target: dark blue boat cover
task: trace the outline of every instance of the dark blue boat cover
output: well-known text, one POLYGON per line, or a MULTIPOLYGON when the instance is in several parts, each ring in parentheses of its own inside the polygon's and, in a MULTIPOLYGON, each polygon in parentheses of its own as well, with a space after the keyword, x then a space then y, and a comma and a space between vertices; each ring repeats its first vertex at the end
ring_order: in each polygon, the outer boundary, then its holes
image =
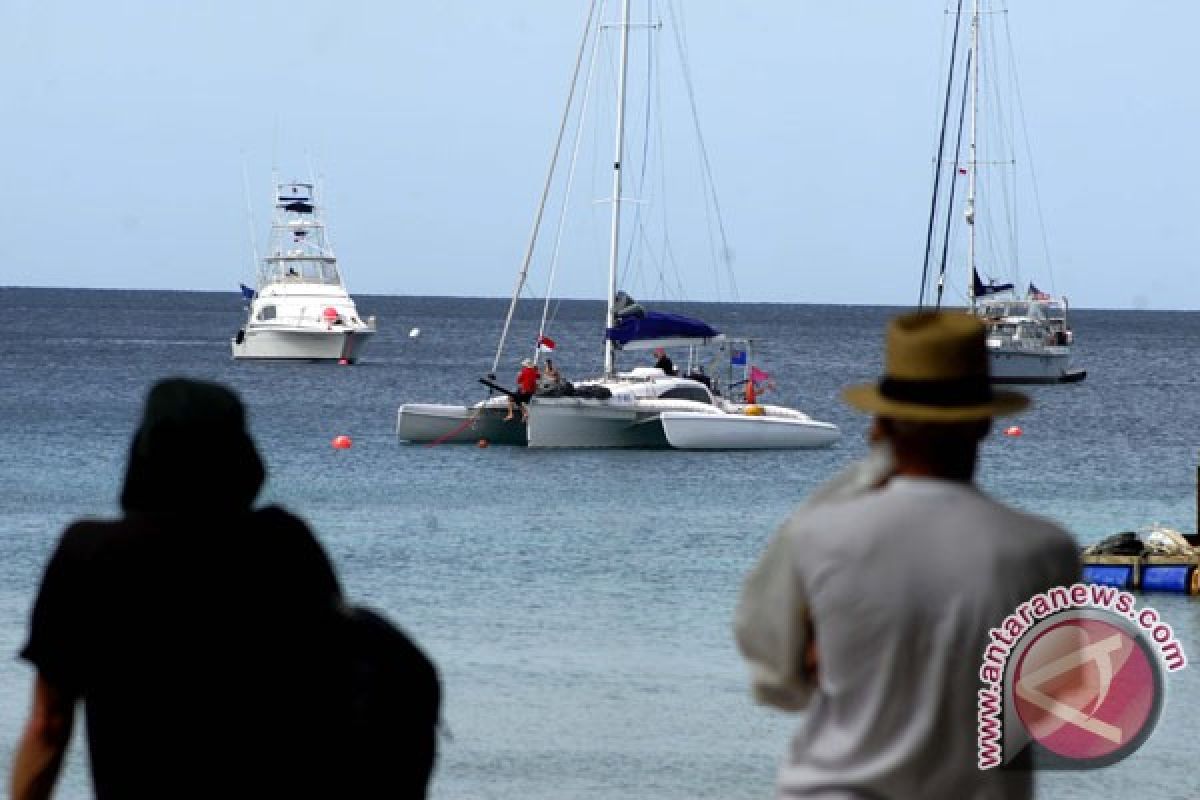
POLYGON ((616 327, 606 329, 606 338, 621 346, 634 342, 644 340, 677 339, 710 339, 719 336, 720 332, 702 321, 685 316, 662 312, 653 312, 647 311, 643 317, 627 317, 619 321, 616 327))

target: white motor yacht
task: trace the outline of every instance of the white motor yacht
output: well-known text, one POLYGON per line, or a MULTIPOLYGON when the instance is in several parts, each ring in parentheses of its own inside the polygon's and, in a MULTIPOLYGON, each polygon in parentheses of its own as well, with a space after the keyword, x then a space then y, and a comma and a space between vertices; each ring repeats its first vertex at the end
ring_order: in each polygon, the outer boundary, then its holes
POLYGON ((324 360, 355 363, 376 329, 374 317, 362 318, 347 291, 310 183, 290 183, 277 186, 268 255, 259 263, 257 288, 242 287, 249 304, 247 318, 230 343, 235 359, 279 359, 324 360))
POLYGON ((1087 374, 1084 370, 1071 368, 1070 363, 1073 334, 1069 326, 1065 303, 1049 298, 1033 288, 1025 299, 988 299, 977 306, 977 313, 987 328, 987 343, 991 380, 996 383, 1062 383, 1082 380, 1087 374))

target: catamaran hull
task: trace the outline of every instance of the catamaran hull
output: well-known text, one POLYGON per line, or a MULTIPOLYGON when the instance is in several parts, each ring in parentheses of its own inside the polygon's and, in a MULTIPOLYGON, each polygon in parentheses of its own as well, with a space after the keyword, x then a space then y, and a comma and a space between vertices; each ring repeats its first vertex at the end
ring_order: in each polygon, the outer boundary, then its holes
POLYGON ((528 446, 540 448, 626 448, 649 449, 666 448, 670 446, 663 431, 658 412, 641 412, 629 406, 598 399, 558 399, 548 400, 535 398, 529 408, 528 433, 528 446))
POLYGON ((237 359, 290 360, 325 360, 355 362, 360 358, 374 331, 368 328, 353 330, 285 330, 244 328, 231 340, 232 356, 237 359))
POLYGON ((477 443, 484 439, 490 444, 525 446, 527 442, 526 427, 517 415, 513 420, 505 421, 506 411, 504 407, 479 409, 475 407, 433 404, 402 404, 398 410, 397 429, 398 438, 415 443, 477 443))
POLYGON ((997 349, 989 350, 989 363, 992 383, 1019 384, 1048 384, 1081 381, 1086 375, 1086 371, 1069 368, 1069 351, 1065 349, 1056 352, 1038 351, 1024 351, 997 349))
POLYGON ((660 415, 661 425, 670 445, 677 449, 714 450, 803 449, 828 447, 840 440, 840 431, 835 425, 814 420, 805 420, 781 417, 699 413, 695 412, 664 412, 660 415))

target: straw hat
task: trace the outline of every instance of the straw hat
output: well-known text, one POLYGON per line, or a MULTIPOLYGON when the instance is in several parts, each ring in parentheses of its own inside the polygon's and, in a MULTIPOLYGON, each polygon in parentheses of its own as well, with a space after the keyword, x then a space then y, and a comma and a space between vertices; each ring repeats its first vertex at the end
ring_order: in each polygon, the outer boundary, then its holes
POLYGON ((843 391, 842 397, 851 406, 883 417, 932 422, 952 422, 982 419, 1019 412, 1029 405, 1028 397, 1018 392, 993 389, 989 381, 985 327, 976 317, 960 311, 950 312, 919 312, 902 315, 890 321, 887 331, 884 377, 877 383, 852 386, 843 391))

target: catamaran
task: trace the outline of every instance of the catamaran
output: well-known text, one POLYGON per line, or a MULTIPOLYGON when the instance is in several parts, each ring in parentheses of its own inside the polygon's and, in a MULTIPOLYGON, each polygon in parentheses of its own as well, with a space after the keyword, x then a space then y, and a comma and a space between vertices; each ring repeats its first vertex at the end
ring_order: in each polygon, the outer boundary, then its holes
POLYGON ((234 359, 279 359, 324 360, 352 363, 358 360, 376 328, 375 317, 361 318, 344 284, 311 183, 292 182, 277 185, 268 255, 259 262, 256 288, 242 286, 243 295, 248 302, 247 319, 230 342, 234 359))
MULTIPOLYGON (((1087 372, 1070 366, 1074 336, 1069 320, 1067 299, 1043 292, 1031 282, 1022 294, 1016 288, 1017 239, 1016 232, 1015 188, 1001 179, 980 181, 980 168, 1009 167, 1015 162, 999 148, 1008 145, 1014 127, 998 127, 983 136, 980 131, 980 108, 981 22, 992 10, 982 8, 981 0, 973 0, 969 16, 963 13, 963 0, 958 0, 940 132, 919 304, 927 303, 927 288, 936 289, 932 306, 941 307, 958 181, 966 178, 965 206, 961 217, 966 227, 966 292, 968 311, 978 316, 986 325, 990 372, 993 383, 1064 383, 1082 380, 1087 372), (998 263, 1009 263, 999 270, 1013 276, 1013 282, 999 283, 993 278, 985 283, 980 277, 978 258, 981 250, 998 263), (937 225, 944 225, 937 279, 932 288, 928 279, 938 257, 933 246, 937 225), (959 37, 964 19, 968 21, 970 39, 965 53, 960 52, 959 37), (998 201, 989 206, 982 204, 981 188, 991 186, 998 201), (997 150, 990 154, 981 151, 980 142, 997 143, 997 150), (959 149, 965 133, 968 153, 963 159, 959 149), (951 108, 956 89, 961 91, 957 109, 951 108), (940 209, 945 211, 944 224, 938 220, 940 209), (953 136, 953 153, 946 154, 953 136), (951 113, 957 110, 957 125, 951 113)), ((990 82, 987 88, 999 94, 1001 72, 994 61, 988 61, 990 82)))
MULTIPOLYGON (((624 176, 631 168, 625 133, 631 29, 655 31, 661 22, 633 23, 629 0, 621 0, 619 21, 604 22, 592 2, 558 141, 560 146, 580 75, 580 65, 589 38, 598 43, 602 30, 613 32, 618 60, 614 106, 615 125, 607 261, 606 316, 596 338, 603 340, 603 370, 599 376, 534 395, 528 404, 527 422, 508 412, 508 393, 494 379, 517 302, 524 285, 558 157, 557 144, 529 244, 491 372, 482 382, 500 393, 471 406, 406 403, 398 409, 397 436, 411 442, 490 442, 546 448, 619 448, 746 449, 827 447, 841 438, 837 426, 784 406, 759 403, 754 396, 733 397, 701 373, 669 374, 657 367, 618 368, 619 353, 672 347, 691 349, 722 344, 727 337, 704 321, 677 314, 646 309, 617 288, 622 255, 630 249, 630 235, 623 236, 624 176)), ((545 339, 546 312, 537 341, 545 339)))

